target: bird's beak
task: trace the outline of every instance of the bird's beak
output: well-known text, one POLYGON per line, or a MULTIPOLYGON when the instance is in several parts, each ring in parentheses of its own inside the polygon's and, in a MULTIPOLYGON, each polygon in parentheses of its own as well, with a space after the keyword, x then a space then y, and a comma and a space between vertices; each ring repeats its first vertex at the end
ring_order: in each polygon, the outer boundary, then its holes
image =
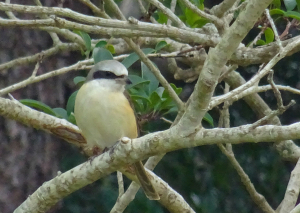
POLYGON ((129 76, 126 76, 124 79, 126 84, 128 85, 132 84, 131 80, 127 77, 129 76))

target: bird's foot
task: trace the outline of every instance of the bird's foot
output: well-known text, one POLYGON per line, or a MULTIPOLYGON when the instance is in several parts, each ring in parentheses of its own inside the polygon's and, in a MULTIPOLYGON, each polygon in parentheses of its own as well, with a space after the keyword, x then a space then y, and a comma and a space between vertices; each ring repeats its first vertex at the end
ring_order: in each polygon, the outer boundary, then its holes
POLYGON ((98 147, 94 146, 92 150, 93 156, 89 157, 88 160, 90 163, 96 158, 94 157, 96 157, 103 153, 105 149, 103 151, 98 147))

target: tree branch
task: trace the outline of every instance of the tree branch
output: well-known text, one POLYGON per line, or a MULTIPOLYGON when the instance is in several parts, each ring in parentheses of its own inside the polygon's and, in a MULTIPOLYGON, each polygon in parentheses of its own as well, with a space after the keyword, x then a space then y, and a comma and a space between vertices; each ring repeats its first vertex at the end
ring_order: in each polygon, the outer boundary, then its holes
POLYGON ((242 40, 250 30, 253 26, 256 21, 260 16, 263 12, 266 7, 271 3, 271 0, 252 0, 254 1, 249 1, 244 11, 241 12, 236 20, 225 33, 221 40, 215 48, 211 48, 208 55, 198 79, 198 81, 195 87, 195 90, 190 98, 190 103, 185 114, 179 122, 179 125, 187 131, 187 134, 191 134, 190 129, 187 127, 191 125, 197 128, 201 123, 201 121, 207 111, 209 103, 218 82, 219 77, 222 69, 236 49, 239 45, 242 40))

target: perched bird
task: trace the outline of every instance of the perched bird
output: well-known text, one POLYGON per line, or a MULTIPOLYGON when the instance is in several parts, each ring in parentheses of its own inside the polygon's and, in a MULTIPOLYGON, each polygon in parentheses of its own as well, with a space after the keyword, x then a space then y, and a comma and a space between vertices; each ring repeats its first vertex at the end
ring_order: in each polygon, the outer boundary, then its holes
MULTIPOLYGON (((112 146, 123 137, 128 137, 132 139, 138 137, 138 133, 136 119, 134 112, 128 100, 124 94, 125 89, 125 85, 131 83, 128 77, 128 72, 125 66, 121 63, 115 60, 106 60, 98 63, 92 68, 87 77, 86 81, 79 90, 76 97, 74 109, 74 112, 77 124, 86 140, 89 147, 100 149, 101 151, 112 146)), ((160 200, 159 196, 153 186, 141 162, 134 163, 135 172, 146 195, 151 200, 160 200)))

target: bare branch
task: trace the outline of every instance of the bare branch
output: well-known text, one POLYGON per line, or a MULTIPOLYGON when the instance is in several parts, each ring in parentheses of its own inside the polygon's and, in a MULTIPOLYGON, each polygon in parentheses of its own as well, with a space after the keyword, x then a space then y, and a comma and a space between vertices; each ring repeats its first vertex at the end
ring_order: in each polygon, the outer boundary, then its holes
POLYGON ((219 5, 217 5, 212 8, 211 8, 210 12, 216 16, 218 17, 222 17, 225 13, 233 7, 235 3, 239 1, 235 0, 226 0, 222 1, 219 5))
MULTIPOLYGON (((239 15, 236 21, 225 31, 224 35, 221 40, 215 48, 211 48, 208 54, 208 56, 199 76, 194 92, 190 98, 191 102, 187 108, 186 112, 182 118, 179 123, 183 128, 191 125, 197 127, 196 130, 201 127, 201 121, 205 114, 209 108, 209 103, 213 94, 223 67, 227 63, 231 56, 236 50, 242 40, 253 26, 256 21, 259 17, 263 11, 271 2, 271 0, 252 0, 254 1, 249 1, 245 9, 239 15), (257 11, 254 14, 253 11, 257 11)), ((196 131, 189 128, 185 128, 188 134, 193 133, 190 131, 196 131)))
POLYGON ((30 84, 36 83, 49 78, 59 75, 64 74, 70 71, 74 70, 78 70, 87 68, 86 65, 88 65, 92 63, 93 61, 91 58, 90 60, 80 61, 70 66, 55 70, 38 76, 34 75, 33 74, 27 79, 18 83, 12 85, 0 90, 0 96, 2 96, 5 94, 10 93, 21 88, 23 88, 29 85, 30 84))
POLYGON ((269 121, 275 117, 285 112, 285 111, 296 103, 293 99, 287 106, 283 106, 278 109, 273 111, 264 117, 252 124, 250 128, 248 129, 251 130, 257 128, 259 126, 264 125, 262 124, 267 124, 268 122, 269 121))
POLYGON ((272 89, 277 100, 277 106, 279 109, 283 107, 284 107, 283 104, 283 102, 280 91, 279 90, 275 84, 273 80, 274 71, 272 70, 270 70, 269 74, 267 79, 272 88, 272 89))
POLYGON ((269 25, 265 24, 264 25, 261 29, 261 30, 255 38, 249 45, 249 47, 252 47, 253 49, 253 44, 254 46, 261 37, 267 28, 268 26, 269 25))
POLYGON ((215 37, 207 37, 207 35, 197 33, 185 30, 179 30, 177 28, 170 26, 158 25, 140 22, 137 22, 137 24, 132 24, 128 22, 124 22, 117 31, 113 26, 113 22, 111 25, 113 27, 100 27, 82 24, 70 21, 57 17, 53 17, 53 19, 33 20, 12 20, 0 19, 0 25, 3 27, 10 27, 14 26, 31 28, 35 28, 45 26, 51 26, 68 29, 85 31, 85 32, 93 34, 98 34, 106 36, 121 37, 136 37, 140 36, 151 37, 165 37, 167 36, 181 42, 194 42, 209 46, 210 46, 217 42, 215 37), (127 26, 132 29, 123 29, 127 27, 127 26))
POLYGON ((242 182, 247 190, 251 198, 258 206, 261 209, 265 212, 268 213, 273 213, 275 212, 272 208, 268 203, 263 195, 259 194, 256 190, 248 175, 247 175, 243 169, 240 165, 235 157, 233 152, 227 150, 224 146, 220 144, 219 147, 221 149, 222 153, 226 155, 231 164, 237 172, 240 177, 242 182))
POLYGON ((2 98, 0 98, 0 114, 5 117, 15 120, 33 128, 40 129, 53 134, 79 147, 83 147, 86 143, 78 127, 70 123, 64 119, 60 119, 52 116, 32 109, 22 104, 15 100, 11 100, 2 98))
MULTIPOLYGON (((247 82, 239 87, 235 89, 229 93, 223 96, 223 98, 227 99, 227 100, 236 95, 249 88, 254 85, 258 83, 261 78, 267 74, 268 74, 271 69, 277 62, 283 58, 291 51, 298 46, 300 46, 300 39, 294 41, 285 47, 284 47, 282 51, 275 55, 272 60, 270 60, 268 64, 265 65, 263 69, 258 72, 252 79, 247 82)), ((219 100, 214 100, 209 103, 209 109, 211 109, 215 106, 221 103, 222 102, 219 98, 219 100)))
MULTIPOLYGON (((279 139, 274 145, 280 155, 286 160, 290 160, 297 161, 300 155, 300 149, 293 141, 289 140, 285 140, 281 141, 279 139)), ((261 118, 271 113, 271 109, 269 107, 261 97, 257 94, 250 94, 249 96, 245 96, 244 99, 248 105, 252 108, 255 113, 257 114, 258 118, 261 118)), ((238 73, 234 71, 230 73, 226 79, 225 79, 227 83, 229 83, 232 88, 237 88, 242 85, 246 83, 245 79, 238 73)), ((269 120, 269 124, 280 125, 281 125, 281 123, 278 117, 274 117, 270 122, 269 120)), ((267 86, 271 89, 270 85, 267 86)))
POLYGON ((106 12, 102 10, 91 2, 90 0, 78 0, 87 6, 97 15, 103 18, 110 19, 110 18, 106 13, 106 12))
POLYGON ((275 37, 276 42, 282 52, 282 50, 283 48, 280 37, 279 37, 277 29, 271 16, 270 17, 269 9, 266 9, 265 12, 271 26, 273 30, 275 37))
POLYGON ((284 198, 281 204, 281 207, 279 213, 285 213, 292 212, 290 211, 294 208, 297 201, 299 195, 300 185, 300 157, 295 167, 291 173, 291 175, 286 191, 284 198))
POLYGON ((27 64, 31 63, 35 63, 42 58, 44 59, 48 57, 63 51, 69 50, 67 51, 77 50, 81 48, 76 44, 74 43, 59 43, 54 47, 31 56, 24 57, 18 58, 14 60, 10 61, 0 65, 0 71, 3 70, 11 68, 15 66, 18 66, 27 64))
POLYGON ((171 21, 172 19, 172 22, 180 28, 186 28, 185 24, 173 13, 173 11, 166 7, 160 2, 157 0, 146 0, 150 3, 154 5, 161 10, 161 12, 165 14, 171 21))
POLYGON ((118 200, 123 194, 124 196, 124 185, 123 176, 121 172, 117 171, 117 177, 118 181, 119 193, 118 200))
MULTIPOLYGON (((177 0, 172 0, 171 2, 170 9, 172 13, 174 13, 177 2, 177 0)), ((172 20, 170 19, 167 21, 167 25, 171 25, 172 24, 172 20)))

